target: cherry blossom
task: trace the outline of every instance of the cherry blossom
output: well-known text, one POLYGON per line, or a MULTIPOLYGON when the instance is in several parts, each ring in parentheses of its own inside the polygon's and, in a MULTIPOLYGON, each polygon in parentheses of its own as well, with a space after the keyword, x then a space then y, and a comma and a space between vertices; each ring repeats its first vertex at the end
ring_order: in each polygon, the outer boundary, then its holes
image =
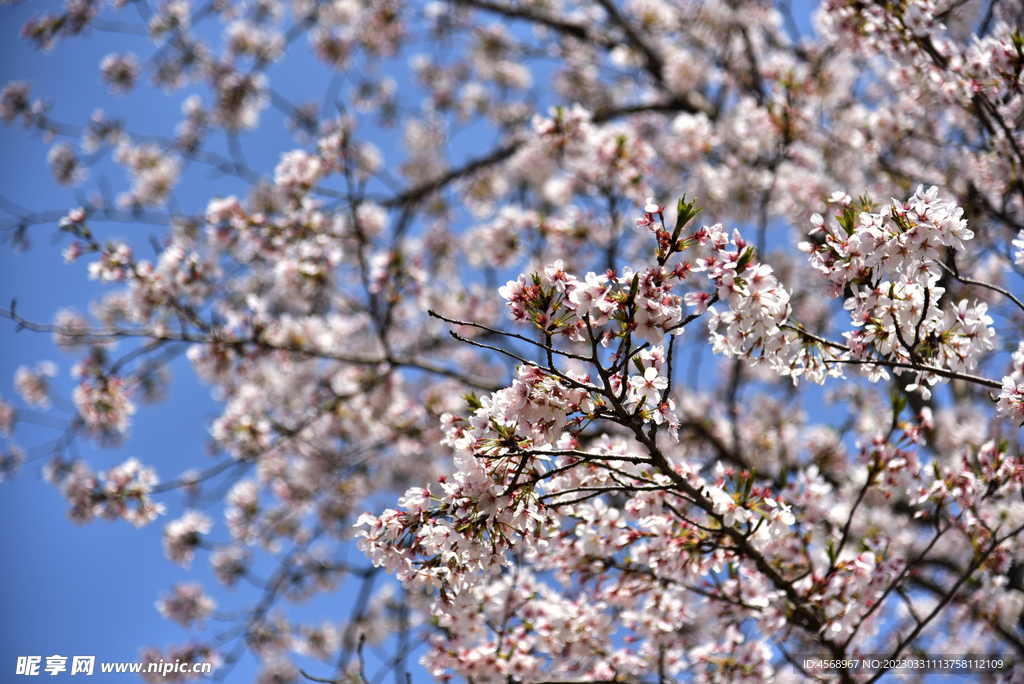
POLYGON ((37 365, 34 370, 24 366, 18 368, 15 377, 15 388, 23 400, 30 406, 46 409, 51 406, 49 394, 49 379, 57 376, 57 367, 53 362, 44 361, 37 365))
POLYGON ((105 57, 100 66, 103 80, 109 83, 110 91, 116 93, 126 93, 132 90, 139 75, 140 70, 136 56, 132 52, 122 54, 112 54, 105 57))
POLYGON ((164 536, 164 549, 168 558, 177 563, 187 567, 195 557, 195 550, 201 539, 200 535, 209 533, 212 528, 212 521, 206 516, 194 510, 186 512, 181 518, 170 523, 165 527, 164 536))
POLYGON ((190 626, 193 622, 206 620, 215 607, 215 602, 209 597, 203 594, 201 586, 197 584, 176 584, 170 595, 162 597, 157 603, 157 608, 163 616, 185 626, 190 626))
POLYGON ((1024 551, 1020 428, 1024 420, 1024 239, 1022 43, 1018 2, 824 2, 804 21, 783 4, 712 0, 512 3, 503 0, 151 3, 135 18, 124 3, 69 0, 30 18, 21 36, 42 51, 85 34, 106 44, 92 70, 111 93, 73 122, 54 83, 14 80, 0 90, 0 120, 32 137, 61 191, 50 206, 23 208, 10 197, 1 230, 16 250, 55 248, 101 290, 86 312, 0 308, 11 328, 49 334, 72 368, 71 383, 38 357, 15 360, 14 395, 0 399, 0 480, 44 453, 43 474, 62 494, 72 521, 162 522, 164 553, 174 564, 211 563, 208 587, 184 577, 156 605, 187 632, 182 645, 146 648, 142 660, 233 662, 252 654, 262 682, 452 679, 481 682, 857 681, 857 672, 807 672, 796 654, 839 660, 870 654, 1024 654, 1024 551), (193 418, 208 431, 211 462, 183 454, 180 473, 156 473, 132 447, 131 422, 177 388, 169 379, 192 372, 209 389, 217 411, 193 418), (335 593, 346 608, 312 622, 293 605, 335 593), (167 131, 136 112, 166 97, 167 131))

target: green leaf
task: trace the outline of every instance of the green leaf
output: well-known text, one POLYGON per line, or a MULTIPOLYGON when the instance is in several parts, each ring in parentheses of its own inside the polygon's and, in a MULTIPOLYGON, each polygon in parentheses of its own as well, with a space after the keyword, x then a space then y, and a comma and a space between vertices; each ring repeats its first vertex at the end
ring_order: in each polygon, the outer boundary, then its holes
POLYGON ((905 218, 894 209, 892 209, 890 213, 890 217, 901 233, 909 232, 910 227, 905 218))
POLYGON ((857 205, 860 211, 874 214, 876 206, 871 196, 866 192, 858 198, 858 203, 857 205))
POLYGON ((695 209, 696 200, 692 200, 687 204, 685 192, 677 204, 677 219, 675 228, 672 236, 673 242, 678 239, 684 226, 688 223, 704 209, 701 207, 695 209))
POLYGON ((462 395, 462 397, 470 411, 473 412, 483 407, 479 398, 473 390, 462 395))
POLYGON ((756 249, 752 246, 748 246, 741 255, 736 267, 736 273, 738 274, 742 273, 753 260, 756 252, 756 249))
POLYGON ((846 205, 842 207, 841 214, 836 216, 839 223, 848 236, 852 235, 855 231, 856 219, 854 207, 846 205))
POLYGON ((897 389, 893 389, 890 393, 894 420, 899 417, 907 406, 907 399, 905 395, 897 389))

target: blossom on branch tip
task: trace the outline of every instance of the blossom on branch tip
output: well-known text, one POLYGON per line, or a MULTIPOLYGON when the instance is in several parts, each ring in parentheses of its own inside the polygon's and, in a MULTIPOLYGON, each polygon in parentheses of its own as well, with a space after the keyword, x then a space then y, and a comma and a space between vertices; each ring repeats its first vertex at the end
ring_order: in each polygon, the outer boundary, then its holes
POLYGON ((165 617, 174 621, 183 626, 187 627, 196 622, 203 622, 209 616, 216 606, 216 602, 204 593, 201 586, 194 584, 175 584, 170 595, 163 595, 156 605, 159 612, 165 617))
POLYGON ((642 376, 638 375, 630 377, 631 395, 628 403, 645 406, 647 409, 660 403, 662 391, 666 389, 668 385, 667 378, 659 376, 657 368, 653 367, 647 367, 642 376))
POLYGON ((202 540, 201 536, 209 533, 212 529, 213 521, 205 515, 193 510, 189 510, 180 518, 167 524, 164 530, 163 542, 165 553, 168 558, 184 567, 188 567, 193 559, 202 540))
POLYGON ((1024 383, 1019 383, 1012 378, 1008 376, 1002 379, 1002 388, 998 396, 997 408, 1000 415, 1004 415, 1008 417, 1019 425, 1024 425, 1024 383))

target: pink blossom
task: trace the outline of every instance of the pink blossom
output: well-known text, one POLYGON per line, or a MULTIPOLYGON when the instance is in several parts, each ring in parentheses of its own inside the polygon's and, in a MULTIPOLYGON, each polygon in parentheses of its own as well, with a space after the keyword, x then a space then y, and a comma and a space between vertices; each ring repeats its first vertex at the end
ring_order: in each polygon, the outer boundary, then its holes
POLYGON ((182 517, 168 524, 164 531, 164 551, 168 558, 184 567, 188 567, 195 556, 197 548, 201 541, 201 535, 209 533, 212 528, 212 520, 206 516, 194 510, 189 510, 182 517))
POLYGON ((165 617, 187 627, 196 622, 202 623, 216 607, 215 601, 203 593, 202 587, 197 584, 176 584, 170 595, 163 595, 156 605, 159 612, 165 617))
POLYGON ((1002 381, 1002 389, 999 394, 998 399, 997 408, 1000 415, 1005 415, 1016 423, 1024 424, 1024 384, 1019 384, 1010 377, 1004 377, 1002 381))
POLYGON ((30 406, 46 409, 51 406, 49 380, 57 375, 57 366, 51 362, 45 361, 38 364, 33 371, 25 366, 19 367, 15 375, 15 388, 23 400, 30 406))

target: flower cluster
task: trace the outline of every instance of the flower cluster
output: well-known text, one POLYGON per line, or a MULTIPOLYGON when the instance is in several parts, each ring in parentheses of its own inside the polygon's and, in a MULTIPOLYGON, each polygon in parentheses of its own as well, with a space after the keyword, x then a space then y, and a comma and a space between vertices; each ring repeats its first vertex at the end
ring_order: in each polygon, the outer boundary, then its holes
POLYGON ((72 185, 80 183, 88 177, 88 171, 82 164, 72 147, 66 143, 58 143, 51 148, 47 158, 52 173, 56 181, 61 185, 72 185))
MULTIPOLYGON (((894 370, 899 374, 909 366, 929 366, 959 372, 971 372, 995 344, 995 333, 987 302, 962 300, 944 312, 940 307, 946 289, 939 284, 945 261, 964 251, 964 243, 974 236, 956 203, 940 200, 935 186, 926 191, 921 186, 907 202, 897 201, 875 212, 865 200, 858 213, 850 197, 836 194, 840 210, 837 221, 826 228, 821 216, 813 216, 815 242, 801 242, 800 248, 809 253, 811 264, 828 279, 830 295, 839 296, 849 289, 844 305, 857 329, 846 333, 850 359, 866 361, 861 370, 873 380, 889 377, 884 367, 869 362, 878 359, 903 364, 894 370)), ((926 397, 930 396, 929 388, 943 377, 926 371, 915 371, 911 387, 926 397)))
POLYGON ((666 332, 672 331, 682 321, 681 298, 671 292, 674 285, 685 278, 685 269, 671 271, 663 267, 650 268, 636 273, 627 267, 620 276, 612 272, 601 274, 590 272, 581 280, 564 270, 563 262, 559 260, 545 267, 543 274, 523 275, 499 289, 499 293, 505 300, 514 320, 531 322, 548 335, 562 335, 577 342, 608 326, 600 337, 605 346, 613 339, 630 335, 656 343, 662 342, 666 332))
POLYGON ((128 93, 133 89, 138 78, 140 70, 137 58, 133 53, 129 52, 124 54, 111 54, 104 58, 101 64, 102 79, 109 84, 110 91, 114 93, 128 93))
POLYGON ((1020 426, 1024 424, 1024 384, 1020 383, 1009 376, 1005 376, 1002 381, 1002 387, 998 396, 997 409, 1000 414, 1008 416, 1020 426))
POLYGON ((711 256, 697 260, 694 272, 706 272, 716 287, 715 297, 729 308, 720 314, 714 306, 708 307, 709 297, 703 293, 691 293, 685 302, 700 312, 709 311, 708 325, 714 352, 745 358, 755 363, 764 363, 781 375, 791 377, 795 384, 801 376, 821 384, 828 370, 811 355, 798 332, 787 326, 791 319, 790 294, 778 281, 771 266, 756 261, 754 247, 750 245, 735 230, 730 240, 720 224, 704 227, 694 235, 699 244, 709 246, 711 256))
POLYGON ((203 622, 216 607, 216 603, 204 593, 201 586, 197 584, 176 584, 173 588, 171 595, 165 595, 155 604, 161 615, 186 627, 195 622, 203 622))
POLYGON ((195 556, 196 550, 201 541, 201 535, 209 533, 212 528, 212 520, 206 516, 194 510, 189 510, 182 517, 166 525, 163 540, 165 553, 170 560, 183 566, 188 567, 195 556))
POLYGON ((128 207, 138 207, 164 204, 177 184, 180 174, 180 161, 176 156, 155 145, 136 145, 126 140, 117 146, 114 156, 115 161, 125 167, 132 181, 132 188, 117 199, 120 205, 128 207))
POLYGON ((73 399, 76 407, 89 432, 96 436, 107 436, 115 438, 127 432, 131 415, 135 413, 135 407, 129 398, 131 389, 126 384, 125 379, 120 377, 100 377, 96 379, 83 379, 73 392, 73 399))
POLYGON ((57 368, 55 364, 47 360, 37 365, 34 370, 24 366, 19 367, 15 375, 15 389, 24 401, 30 406, 46 409, 50 407, 51 403, 50 396, 49 379, 57 376, 57 368))
POLYGON ((154 521, 165 509, 164 505, 151 500, 150 493, 159 480, 152 469, 145 467, 135 458, 130 458, 124 463, 97 475, 81 460, 70 462, 55 458, 47 465, 44 474, 47 480, 60 488, 61 494, 70 502, 69 517, 79 523, 89 522, 97 518, 112 520, 123 519, 139 527, 154 521))
MULTIPOLYGON (((448 418, 448 439, 456 450, 457 471, 434 490, 411 488, 399 501, 400 509, 360 517, 360 547, 375 564, 395 573, 407 588, 433 591, 432 616, 445 635, 434 638, 423 662, 437 677, 447 672, 494 682, 506 677, 538 678, 574 673, 589 677, 605 677, 624 668, 640 675, 664 666, 677 674, 685 669, 688 657, 716 663, 718 633, 698 628, 696 617, 716 604, 684 587, 709 581, 725 558, 701 557, 702 527, 734 528, 764 552, 782 548, 796 519, 789 504, 719 467, 716 480, 706 481, 682 463, 676 471, 704 501, 706 512, 693 511, 687 498, 672 490, 671 478, 644 467, 642 455, 606 438, 586 452, 572 449, 567 441, 538 450, 512 450, 470 439, 460 420, 448 418), (617 489, 625 494, 621 509, 585 493, 617 489), (624 642, 608 622, 611 611, 623 611, 624 642), (536 572, 552 571, 562 588, 541 580, 536 572), (673 655, 666 661, 650 649, 659 643, 673 655), (675 516, 686 509, 699 523, 681 523, 675 516)), ((733 611, 725 621, 735 625, 768 609, 783 625, 782 592, 769 589, 763 575, 741 563, 735 576, 718 589, 733 611)), ((842 564, 834 577, 847 579, 855 571, 842 564)))

